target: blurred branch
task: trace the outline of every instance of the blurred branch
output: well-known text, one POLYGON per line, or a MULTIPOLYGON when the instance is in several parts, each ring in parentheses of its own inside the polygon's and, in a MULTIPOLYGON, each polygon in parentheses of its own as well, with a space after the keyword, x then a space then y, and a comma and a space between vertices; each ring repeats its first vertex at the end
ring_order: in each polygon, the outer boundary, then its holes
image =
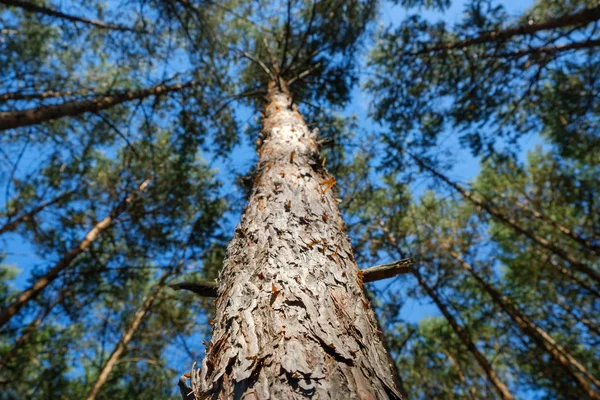
POLYGON ((134 28, 132 28, 116 24, 108 23, 102 21, 89 19, 82 17, 66 14, 52 8, 40 6, 36 5, 36 4, 20 0, 0 0, 0 4, 20 8, 28 12, 32 12, 75 22, 80 22, 98 27, 98 28, 105 29, 143 33, 147 33, 134 28))
POLYGON ((501 41, 506 40, 518 35, 531 35, 540 31, 566 27, 576 25, 586 25, 600 19, 600 6, 583 10, 577 13, 562 16, 537 23, 530 21, 528 24, 496 31, 485 32, 478 36, 451 43, 441 43, 429 48, 427 48, 411 54, 416 56, 431 52, 450 50, 495 41, 501 41))

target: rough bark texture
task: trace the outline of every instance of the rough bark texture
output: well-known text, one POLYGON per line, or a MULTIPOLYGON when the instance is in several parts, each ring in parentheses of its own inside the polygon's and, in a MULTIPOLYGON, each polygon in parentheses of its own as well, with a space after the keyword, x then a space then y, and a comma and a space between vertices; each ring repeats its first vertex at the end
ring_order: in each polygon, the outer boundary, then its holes
MULTIPOLYGON (((393 277, 397 275, 410 272, 410 267, 413 263, 412 259, 404 259, 391 263, 374 266, 366 269, 360 270, 359 274, 362 273, 363 277, 363 282, 370 282, 393 277)), ((200 296, 205 297, 218 297, 218 285, 215 281, 200 280, 202 281, 190 282, 182 282, 169 285, 169 287, 176 291, 183 290, 191 291, 200 296)))
POLYGON ((280 87, 271 83, 268 91, 262 145, 259 149, 260 158, 254 188, 247 208, 228 248, 227 258, 220 276, 213 335, 201 368, 192 379, 197 398, 230 399, 400 399, 390 360, 381 340, 374 314, 363 292, 362 281, 332 188, 335 182, 320 162, 315 136, 308 128, 292 102, 286 86, 280 87))
POLYGON ((527 317, 518 306, 487 282, 474 270, 472 266, 462 259, 458 253, 450 251, 451 256, 477 281, 490 296, 495 304, 507 314, 508 314, 525 335, 529 336, 533 341, 547 351, 553 361, 559 365, 573 378, 576 383, 587 395, 591 399, 600 399, 600 394, 593 389, 592 384, 600 389, 600 381, 596 378, 580 363, 548 334, 527 317))
POLYGON ((107 217, 95 224, 93 228, 87 233, 81 242, 66 253, 45 275, 41 277, 30 287, 19 294, 15 301, 0 311, 0 328, 4 325, 28 303, 35 298, 51 283, 57 278, 61 272, 71 266, 73 262, 79 254, 83 253, 105 230, 112 226, 115 219, 126 210, 128 205, 135 200, 138 195, 144 191, 151 181, 145 180, 139 187, 137 191, 128 196, 119 203, 111 212, 107 217))

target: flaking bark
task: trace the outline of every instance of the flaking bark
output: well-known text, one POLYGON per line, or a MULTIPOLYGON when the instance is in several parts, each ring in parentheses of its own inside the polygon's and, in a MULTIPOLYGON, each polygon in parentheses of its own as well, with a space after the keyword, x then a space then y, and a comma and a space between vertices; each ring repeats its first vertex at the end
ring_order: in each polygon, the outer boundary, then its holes
MULTIPOLYGON (((360 270, 359 275, 362 273, 362 278, 363 282, 373 282, 378 280, 390 278, 398 275, 408 273, 413 262, 412 259, 408 258, 394 262, 375 266, 360 270)), ((176 291, 183 290, 190 291, 202 297, 217 297, 218 295, 217 291, 218 287, 217 283, 213 281, 203 280, 192 282, 181 282, 169 285, 169 287, 176 291)))
POLYGON ((228 248, 226 261, 220 276, 213 335, 201 368, 192 379, 197 398, 236 399, 401 399, 394 381, 393 369, 377 328, 377 322, 362 289, 362 277, 359 273, 332 188, 336 181, 321 164, 315 139, 292 102, 286 87, 271 83, 268 91, 262 145, 259 149, 258 172, 248 206, 228 248))

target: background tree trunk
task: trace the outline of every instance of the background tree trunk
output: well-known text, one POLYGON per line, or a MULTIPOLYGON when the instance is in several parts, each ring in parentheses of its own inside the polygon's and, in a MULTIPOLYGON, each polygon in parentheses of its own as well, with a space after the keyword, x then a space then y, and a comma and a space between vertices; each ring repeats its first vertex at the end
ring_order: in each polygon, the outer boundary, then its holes
POLYGON ((510 400, 514 398, 508 388, 497 374, 488 360, 477 348, 470 333, 465 327, 461 326, 435 292, 425 281, 416 269, 412 271, 419 284, 440 310, 460 340, 471 353, 485 373, 489 380, 495 388, 501 399, 510 400))
POLYGON ((518 306, 487 282, 476 272, 472 266, 465 261, 455 251, 450 251, 451 256, 475 279, 490 296, 495 304, 507 314, 518 325, 522 332, 547 351, 551 358, 565 370, 575 381, 580 388, 588 395, 590 399, 600 399, 599 395, 592 387, 588 381, 600 388, 600 382, 579 362, 559 344, 546 332, 534 323, 522 312, 518 306))
POLYGON ((66 253, 45 275, 41 277, 30 287, 19 294, 15 301, 0 311, 0 328, 4 325, 27 304, 34 299, 51 283, 58 278, 59 274, 70 266, 79 254, 83 253, 106 229, 110 228, 117 217, 126 210, 128 205, 141 193, 145 191, 151 180, 145 180, 136 191, 125 198, 113 209, 109 215, 94 225, 81 242, 66 253))

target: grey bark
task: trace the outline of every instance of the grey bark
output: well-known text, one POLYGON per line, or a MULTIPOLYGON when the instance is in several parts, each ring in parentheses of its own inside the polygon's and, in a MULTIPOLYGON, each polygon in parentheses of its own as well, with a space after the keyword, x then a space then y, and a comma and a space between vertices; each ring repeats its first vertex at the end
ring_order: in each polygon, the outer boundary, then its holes
POLYGON ((363 290, 362 282, 332 188, 336 181, 321 164, 315 138, 298 112, 284 83, 277 85, 271 81, 267 97, 262 145, 259 149, 258 172, 248 206, 228 248, 226 261, 220 275, 213 334, 200 370, 193 371, 192 382, 196 398, 229 399, 303 399, 307 397, 325 399, 400 399, 391 363, 382 341, 373 312, 363 290))
MULTIPOLYGON (((362 274, 362 278, 363 282, 370 282, 393 277, 400 274, 408 273, 413 262, 412 259, 403 259, 398 261, 391 263, 374 266, 369 268, 360 270, 359 274, 362 274)), ((191 282, 182 282, 170 285, 168 286, 177 291, 182 290, 191 291, 200 296, 205 297, 217 297, 218 295, 217 290, 218 286, 216 282, 204 280, 191 282)))

